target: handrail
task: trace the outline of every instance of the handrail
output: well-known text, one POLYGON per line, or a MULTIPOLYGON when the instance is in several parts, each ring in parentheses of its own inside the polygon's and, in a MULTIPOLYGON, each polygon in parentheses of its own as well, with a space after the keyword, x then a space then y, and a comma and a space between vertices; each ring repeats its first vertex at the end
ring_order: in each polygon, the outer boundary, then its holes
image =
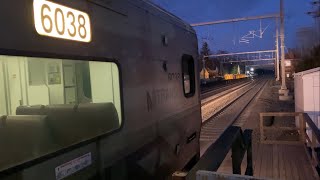
POLYGON ((320 131, 316 125, 314 123, 307 113, 299 112, 262 112, 264 113, 260 113, 260 143, 271 144, 299 144, 310 145, 311 147, 311 160, 314 166, 318 166, 319 168, 320 163, 318 159, 317 153, 316 150, 317 142, 320 143, 320 131), (264 129, 283 130, 298 130, 300 135, 300 141, 280 141, 282 140, 275 141, 269 140, 265 140, 264 133, 264 129), (293 127, 269 127, 265 128, 264 125, 264 119, 262 118, 266 116, 290 116, 299 117, 299 128, 293 127), (308 124, 309 128, 307 129, 312 131, 312 137, 309 137, 306 131, 306 124, 308 124))
POLYGON ((252 135, 252 130, 246 130, 242 132, 241 128, 236 126, 231 126, 224 131, 224 132, 206 151, 197 163, 189 172, 185 173, 175 172, 173 175, 172 179, 177 180, 182 180, 195 179, 197 171, 200 170, 217 171, 220 166, 231 148, 232 152, 232 158, 233 174, 241 174, 241 163, 246 151, 247 153, 247 166, 245 174, 253 176, 252 153, 252 143, 251 139, 252 135))
POLYGON ((303 118, 311 129, 315 136, 318 142, 320 143, 320 131, 316 125, 314 123, 307 113, 303 113, 303 118))

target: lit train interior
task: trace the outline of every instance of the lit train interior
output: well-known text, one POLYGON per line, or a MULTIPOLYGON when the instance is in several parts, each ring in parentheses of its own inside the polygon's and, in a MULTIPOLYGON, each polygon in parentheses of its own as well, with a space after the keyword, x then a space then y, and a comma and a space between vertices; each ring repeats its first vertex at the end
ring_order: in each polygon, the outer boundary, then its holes
POLYGON ((0 158, 1 169, 39 156, 97 136, 119 128, 121 123, 121 103, 120 94, 119 71, 118 67, 115 63, 107 62, 69 60, 26 57, 7 56, 1 55, 0 60, 0 139, 1 153, 7 156, 0 158), (18 150, 24 148, 24 153, 18 150), (12 151, 17 148, 17 152, 12 151))

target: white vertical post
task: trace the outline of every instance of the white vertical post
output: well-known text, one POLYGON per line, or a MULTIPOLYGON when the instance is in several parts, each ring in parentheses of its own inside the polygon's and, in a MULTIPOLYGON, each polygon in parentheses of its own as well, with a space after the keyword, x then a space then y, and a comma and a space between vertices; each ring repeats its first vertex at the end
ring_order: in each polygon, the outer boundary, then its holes
POLYGON ((280 0, 280 32, 281 50, 281 75, 282 81, 281 90, 287 90, 286 84, 285 67, 285 46, 284 39, 285 34, 284 27, 285 29, 284 20, 284 0, 280 0))
POLYGON ((279 35, 278 22, 278 18, 276 18, 276 64, 275 62, 276 66, 276 81, 279 81, 280 80, 280 76, 279 61, 279 35))

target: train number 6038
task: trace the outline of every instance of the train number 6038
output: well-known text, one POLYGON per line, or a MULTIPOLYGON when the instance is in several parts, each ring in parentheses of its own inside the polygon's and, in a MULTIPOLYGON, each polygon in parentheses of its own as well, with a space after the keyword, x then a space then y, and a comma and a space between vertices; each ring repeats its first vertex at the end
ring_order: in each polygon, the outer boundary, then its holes
POLYGON ((44 1, 34 0, 34 13, 35 27, 37 32, 41 35, 49 36, 53 37, 73 40, 87 42, 91 42, 91 34, 90 19, 87 13, 86 13, 73 9, 54 3, 48 1, 44 1))

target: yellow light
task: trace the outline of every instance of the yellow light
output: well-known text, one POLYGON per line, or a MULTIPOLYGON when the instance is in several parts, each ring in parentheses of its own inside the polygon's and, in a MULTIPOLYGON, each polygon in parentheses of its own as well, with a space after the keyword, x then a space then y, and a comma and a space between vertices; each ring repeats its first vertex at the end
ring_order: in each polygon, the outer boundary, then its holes
POLYGON ((84 42, 91 42, 91 28, 89 15, 87 13, 80 11, 64 6, 51 2, 44 0, 34 0, 33 4, 34 10, 34 18, 35 28, 38 34, 45 36, 48 36, 58 38, 84 42))

